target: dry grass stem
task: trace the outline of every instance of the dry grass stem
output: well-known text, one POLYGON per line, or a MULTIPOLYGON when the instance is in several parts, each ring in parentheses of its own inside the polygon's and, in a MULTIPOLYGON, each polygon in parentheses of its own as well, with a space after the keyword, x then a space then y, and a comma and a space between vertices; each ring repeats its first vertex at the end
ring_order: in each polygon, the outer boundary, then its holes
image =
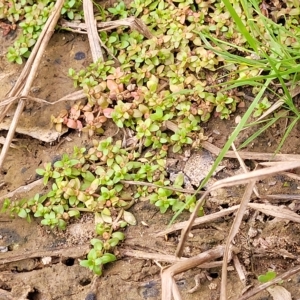
POLYGON ((284 219, 298 223, 300 223, 300 216, 296 213, 285 207, 272 205, 268 204, 250 203, 247 206, 253 209, 257 210, 267 215, 268 215, 279 218, 284 219))
POLYGON ((220 300, 227 300, 227 274, 228 256, 230 247, 233 240, 239 230, 241 222, 247 207, 247 205, 250 201, 254 186, 255 186, 255 180, 251 179, 253 180, 250 180, 246 187, 240 206, 237 212, 229 233, 226 243, 223 259, 223 261, 221 283, 220 300))
MULTIPOLYGON (((83 90, 79 90, 63 97, 56 101, 52 102, 39 98, 33 97, 28 95, 22 99, 26 100, 33 101, 35 102, 48 105, 54 105, 60 102, 67 101, 76 101, 84 99, 86 99, 86 95, 83 90)), ((11 97, 1 101, 0 106, 0 107, 3 106, 7 105, 18 100, 20 100, 20 97, 11 97)))
MULTIPOLYGON (((140 20, 135 17, 130 17, 128 18, 123 18, 125 19, 104 22, 100 22, 96 24, 99 29, 99 31, 106 31, 111 30, 117 28, 121 26, 129 26, 132 30, 136 30, 150 40, 153 36, 145 24, 140 20)), ((60 24, 63 28, 64 29, 71 30, 78 33, 86 33, 87 28, 85 23, 71 22, 65 20, 61 20, 60 24)))
POLYGON ((134 181, 122 180, 120 182, 124 184, 135 185, 148 186, 150 187, 161 188, 163 187, 164 189, 171 190, 176 192, 180 192, 190 194, 202 194, 203 192, 204 191, 199 191, 187 189, 178 188, 167 186, 162 186, 151 183, 138 181, 134 181))
POLYGON ((269 175, 278 173, 279 172, 288 170, 300 167, 300 161, 294 161, 290 162, 286 162, 282 163, 278 162, 275 166, 259 170, 252 171, 246 174, 241 174, 220 180, 214 183, 203 195, 199 200, 185 228, 182 230, 180 243, 178 245, 176 252, 176 256, 182 256, 183 247, 193 223, 199 210, 203 205, 204 201, 206 197, 210 192, 219 188, 227 187, 242 184, 248 184, 250 180, 254 179, 255 180, 265 177, 269 175))
MULTIPOLYGON (((281 154, 267 153, 249 152, 243 151, 239 151, 239 156, 243 159, 255 160, 268 161, 295 161, 299 160, 300 162, 300 155, 294 154, 281 154)), ((217 156, 221 153, 221 149, 207 141, 201 141, 201 146, 205 149, 209 151, 213 154, 217 156)), ((224 157, 229 158, 236 158, 234 151, 228 151, 224 157)))
MULTIPOLYGON (((158 261, 172 263, 176 263, 178 262, 187 260, 188 258, 183 257, 179 258, 174 256, 175 255, 170 255, 155 253, 151 253, 137 250, 127 249, 119 249, 120 252, 122 256, 133 257, 134 257, 138 259, 150 259, 154 261, 158 261)), ((212 268, 221 267, 223 262, 219 261, 214 261, 216 262, 212 262, 204 263, 198 266, 199 268, 204 269, 208 269, 212 268)))
MULTIPOLYGON (((212 214, 196 218, 193 224, 193 227, 199 225, 214 221, 220 218, 232 213, 238 209, 240 205, 236 205, 231 207, 212 214)), ((160 232, 155 235, 155 237, 160 237, 182 229, 186 227, 188 223, 188 221, 178 223, 174 224, 165 230, 160 232)))
POLYGON ((103 62, 104 61, 103 52, 102 54, 101 46, 99 41, 99 37, 97 29, 97 23, 94 17, 93 4, 94 3, 90 0, 83 0, 83 6, 85 23, 87 31, 93 62, 97 62, 100 58, 103 62))
POLYGON ((172 300, 172 296, 175 299, 181 299, 177 286, 173 277, 177 274, 184 272, 201 264, 222 257, 224 252, 224 246, 217 246, 216 248, 209 250, 198 255, 176 263, 168 268, 164 269, 161 274, 162 286, 162 300, 172 300))
POLYGON ((0 197, 0 202, 8 198, 11 199, 15 198, 19 194, 26 192, 27 193, 34 188, 38 186, 42 186, 43 184, 43 179, 39 179, 27 185, 19 187, 13 191, 5 195, 0 197))
POLYGON ((238 275, 240 280, 245 287, 246 285, 246 277, 242 266, 239 260, 237 255, 234 254, 233 257, 233 263, 236 271, 238 275))
MULTIPOLYGON (((231 144, 233 150, 235 154, 237 159, 238 159, 240 165, 244 172, 244 173, 248 173, 249 172, 246 165, 245 164, 243 160, 240 156, 237 150, 236 149, 235 145, 232 142, 232 146, 231 144)), ((253 190, 255 194, 258 198, 260 198, 259 193, 256 186, 254 186, 253 190)))
POLYGON ((263 199, 274 200, 278 200, 284 202, 295 200, 300 200, 300 195, 298 194, 280 194, 274 195, 270 194, 272 195, 267 195, 260 197, 263 199))
MULTIPOLYGON (((272 113, 283 105, 285 102, 285 101, 281 99, 277 101, 268 109, 255 121, 258 122, 266 117, 270 114, 272 113)), ((286 112, 283 112, 283 114, 286 114, 286 112)))
MULTIPOLYGON (((90 249, 90 244, 87 244, 83 245, 66 248, 58 248, 44 251, 36 250, 32 252, 28 252, 24 254, 18 255, 8 255, 2 254, 2 259, 1 257, 0 259, 0 264, 5 264, 32 258, 53 257, 61 257, 70 258, 68 257, 77 258, 82 257, 86 255, 89 251, 90 249)), ((9 252, 5 252, 9 254, 11 253, 9 252)))
MULTIPOLYGON (((12 97, 20 95, 20 99, 8 132, 5 143, 3 146, 0 156, 0 169, 2 168, 4 161, 14 135, 17 125, 18 121, 23 110, 25 106, 25 102, 22 98, 28 95, 34 79, 45 49, 51 37, 54 32, 55 27, 60 16, 61 9, 63 5, 64 1, 60 0, 56 2, 56 3, 51 14, 48 19, 40 35, 26 64, 13 89, 9 93, 8 97, 12 97)), ((3 112, 0 118, 0 122, 2 121, 5 115, 3 112)), ((4 112, 6 113, 7 109, 5 107, 4 112)))

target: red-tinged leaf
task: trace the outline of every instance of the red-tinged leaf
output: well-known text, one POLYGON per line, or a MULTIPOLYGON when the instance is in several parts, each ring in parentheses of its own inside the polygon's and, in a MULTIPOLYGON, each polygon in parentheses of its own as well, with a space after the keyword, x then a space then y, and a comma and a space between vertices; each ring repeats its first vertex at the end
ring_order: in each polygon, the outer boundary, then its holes
POLYGON ((85 117, 87 123, 91 123, 94 119, 94 114, 91 112, 86 112, 84 113, 85 117))
MULTIPOLYGON (((108 117, 105 116, 101 116, 97 118, 97 122, 100 123, 105 123, 106 122, 108 117)), ((111 116, 110 117, 111 119, 111 116)))
POLYGON ((77 128, 80 132, 82 130, 83 126, 81 121, 77 120, 76 123, 77 121, 77 128))
POLYGON ((72 119, 67 119, 66 127, 67 126, 69 128, 73 129, 77 129, 77 121, 72 119))
POLYGON ((110 91, 112 93, 119 93, 119 89, 118 85, 114 80, 108 79, 107 82, 107 87, 110 91))
POLYGON ((71 118, 76 120, 77 119, 79 118, 80 114, 80 110, 76 107, 72 107, 70 111, 70 116, 71 118))
POLYGON ((103 113, 106 118, 112 118, 112 114, 114 111, 114 109, 112 108, 105 108, 104 110, 103 108, 103 113))
POLYGON ((123 83, 120 83, 118 86, 119 91, 122 92, 124 91, 124 87, 123 83))

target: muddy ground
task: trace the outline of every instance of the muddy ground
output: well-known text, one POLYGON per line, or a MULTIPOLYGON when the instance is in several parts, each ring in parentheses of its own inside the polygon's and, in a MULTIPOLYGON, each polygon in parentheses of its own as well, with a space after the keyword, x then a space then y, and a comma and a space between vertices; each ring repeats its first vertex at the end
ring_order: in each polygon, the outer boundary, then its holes
MULTIPOLYGON (((86 215, 79 221, 71 223, 66 232, 51 231, 39 225, 38 219, 30 223, 21 219, 11 219, 6 215, 0 215, 0 246, 7 247, 9 251, 0 253, 0 299, 73 299, 119 299, 123 300, 160 299, 160 265, 151 260, 122 256, 123 251, 132 249, 147 252, 173 255, 177 245, 180 232, 172 233, 166 238, 156 238, 154 234, 166 228, 172 217, 171 211, 161 215, 155 206, 146 201, 136 203, 131 210, 137 220, 137 225, 129 227, 125 230, 126 240, 119 249, 119 260, 105 268, 104 275, 94 282, 92 273, 79 265, 78 260, 86 253, 90 239, 93 235, 93 216, 86 215)), ((56 133, 51 129, 50 118, 51 114, 57 115, 60 110, 71 106, 69 102, 63 102, 54 106, 35 103, 28 103, 20 121, 14 143, 16 147, 10 149, 0 176, 0 197, 36 180, 35 169, 65 153, 71 153, 74 145, 81 146, 90 144, 88 137, 70 131, 52 143, 43 142, 39 139, 48 136, 49 132, 56 133), (30 133, 39 135, 34 138, 30 137, 30 133)), ((245 218, 235 242, 240 251, 238 256, 247 274, 247 285, 258 284, 256 277, 271 269, 280 274, 299 264, 300 244, 300 224, 268 217, 250 210, 245 218)), ((45 54, 32 90, 32 95, 52 102, 74 91, 72 80, 67 77, 68 68, 80 69, 92 62, 88 42, 85 36, 62 32, 54 34, 45 54), (78 51, 82 53, 81 60, 76 60, 78 51)), ((230 215, 215 222, 195 227, 185 247, 184 256, 190 257, 220 244, 224 244, 234 216, 230 215)), ((177 282, 183 299, 219 299, 221 267, 207 270, 210 280, 205 280, 198 291, 192 294, 187 293, 195 285, 194 278, 201 270, 197 267, 177 277, 177 282)), ((4 99, 6 94, 17 79, 22 66, 7 63, 5 55, 6 49, 16 39, 16 32, 4 37, 0 34, 0 100, 4 99)), ((299 194, 300 186, 298 182, 278 174, 277 176, 261 181, 257 185, 261 194, 299 194)), ((207 214, 238 204, 243 193, 243 187, 235 187, 218 192, 210 197, 205 208, 207 214)), ((207 124, 202 124, 214 145, 222 148, 235 124, 233 115, 231 120, 224 121, 214 118, 207 124)), ((251 145, 247 150, 266 153, 274 151, 284 132, 285 125, 283 121, 273 127, 251 145)), ((228 282, 228 299, 238 299, 245 286, 241 283, 235 270, 230 263, 228 282)), ((286 153, 300 154, 299 140, 300 132, 296 127, 290 135, 281 152, 286 153)), ((284 281, 283 285, 292 295, 294 299, 300 299, 300 273, 284 281)), ((226 167, 215 176, 222 179, 240 171, 236 160, 232 159, 222 162, 226 167)), ((29 192, 22 193, 25 198, 44 190, 40 185, 29 192)), ((251 299, 272 299, 265 290, 251 299)), ((299 204, 292 200, 278 205, 293 205, 295 211, 299 213, 299 204)), ((187 220, 189 215, 186 211, 178 218, 177 222, 187 220)), ((111 124, 105 132, 105 136, 109 136, 115 125, 111 124)), ((236 115, 242 115, 246 108, 239 108, 236 115)), ((246 161, 250 169, 254 167, 254 161, 246 161)), ((1 130, 0 135, 5 137, 7 130, 1 130)))

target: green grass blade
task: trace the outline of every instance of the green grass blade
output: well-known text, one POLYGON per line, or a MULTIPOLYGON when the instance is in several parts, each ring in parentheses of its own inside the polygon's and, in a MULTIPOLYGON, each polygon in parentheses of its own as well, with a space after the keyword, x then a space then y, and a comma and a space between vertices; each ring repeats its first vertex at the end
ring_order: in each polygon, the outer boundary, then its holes
POLYGON ((285 132, 284 135, 281 140, 275 152, 277 154, 279 152, 287 138, 294 127, 300 119, 299 117, 298 117, 293 120, 293 121, 288 127, 285 132))

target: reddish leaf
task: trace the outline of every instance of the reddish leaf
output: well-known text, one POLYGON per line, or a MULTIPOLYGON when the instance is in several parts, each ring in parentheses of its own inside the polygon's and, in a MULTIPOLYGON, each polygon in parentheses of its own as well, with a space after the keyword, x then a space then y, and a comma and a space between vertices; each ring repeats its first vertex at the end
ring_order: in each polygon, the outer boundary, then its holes
POLYGON ((114 110, 115 109, 109 108, 105 108, 104 110, 103 108, 103 113, 106 118, 112 118, 112 116, 111 115, 114 110))
POLYGON ((66 127, 67 126, 69 128, 73 129, 77 129, 77 121, 72 119, 67 119, 66 127))
POLYGON ((82 130, 83 126, 81 121, 77 120, 77 128, 80 132, 82 130))
POLYGON ((94 118, 94 116, 92 112, 86 112, 84 113, 87 124, 88 123, 89 123, 93 122, 94 118))
POLYGON ((107 82, 107 86, 110 91, 110 92, 115 93, 119 93, 119 88, 117 83, 113 80, 108 79, 107 82))
POLYGON ((107 121, 107 117, 105 116, 99 116, 97 119, 97 124, 98 122, 101 123, 105 123, 107 121))

